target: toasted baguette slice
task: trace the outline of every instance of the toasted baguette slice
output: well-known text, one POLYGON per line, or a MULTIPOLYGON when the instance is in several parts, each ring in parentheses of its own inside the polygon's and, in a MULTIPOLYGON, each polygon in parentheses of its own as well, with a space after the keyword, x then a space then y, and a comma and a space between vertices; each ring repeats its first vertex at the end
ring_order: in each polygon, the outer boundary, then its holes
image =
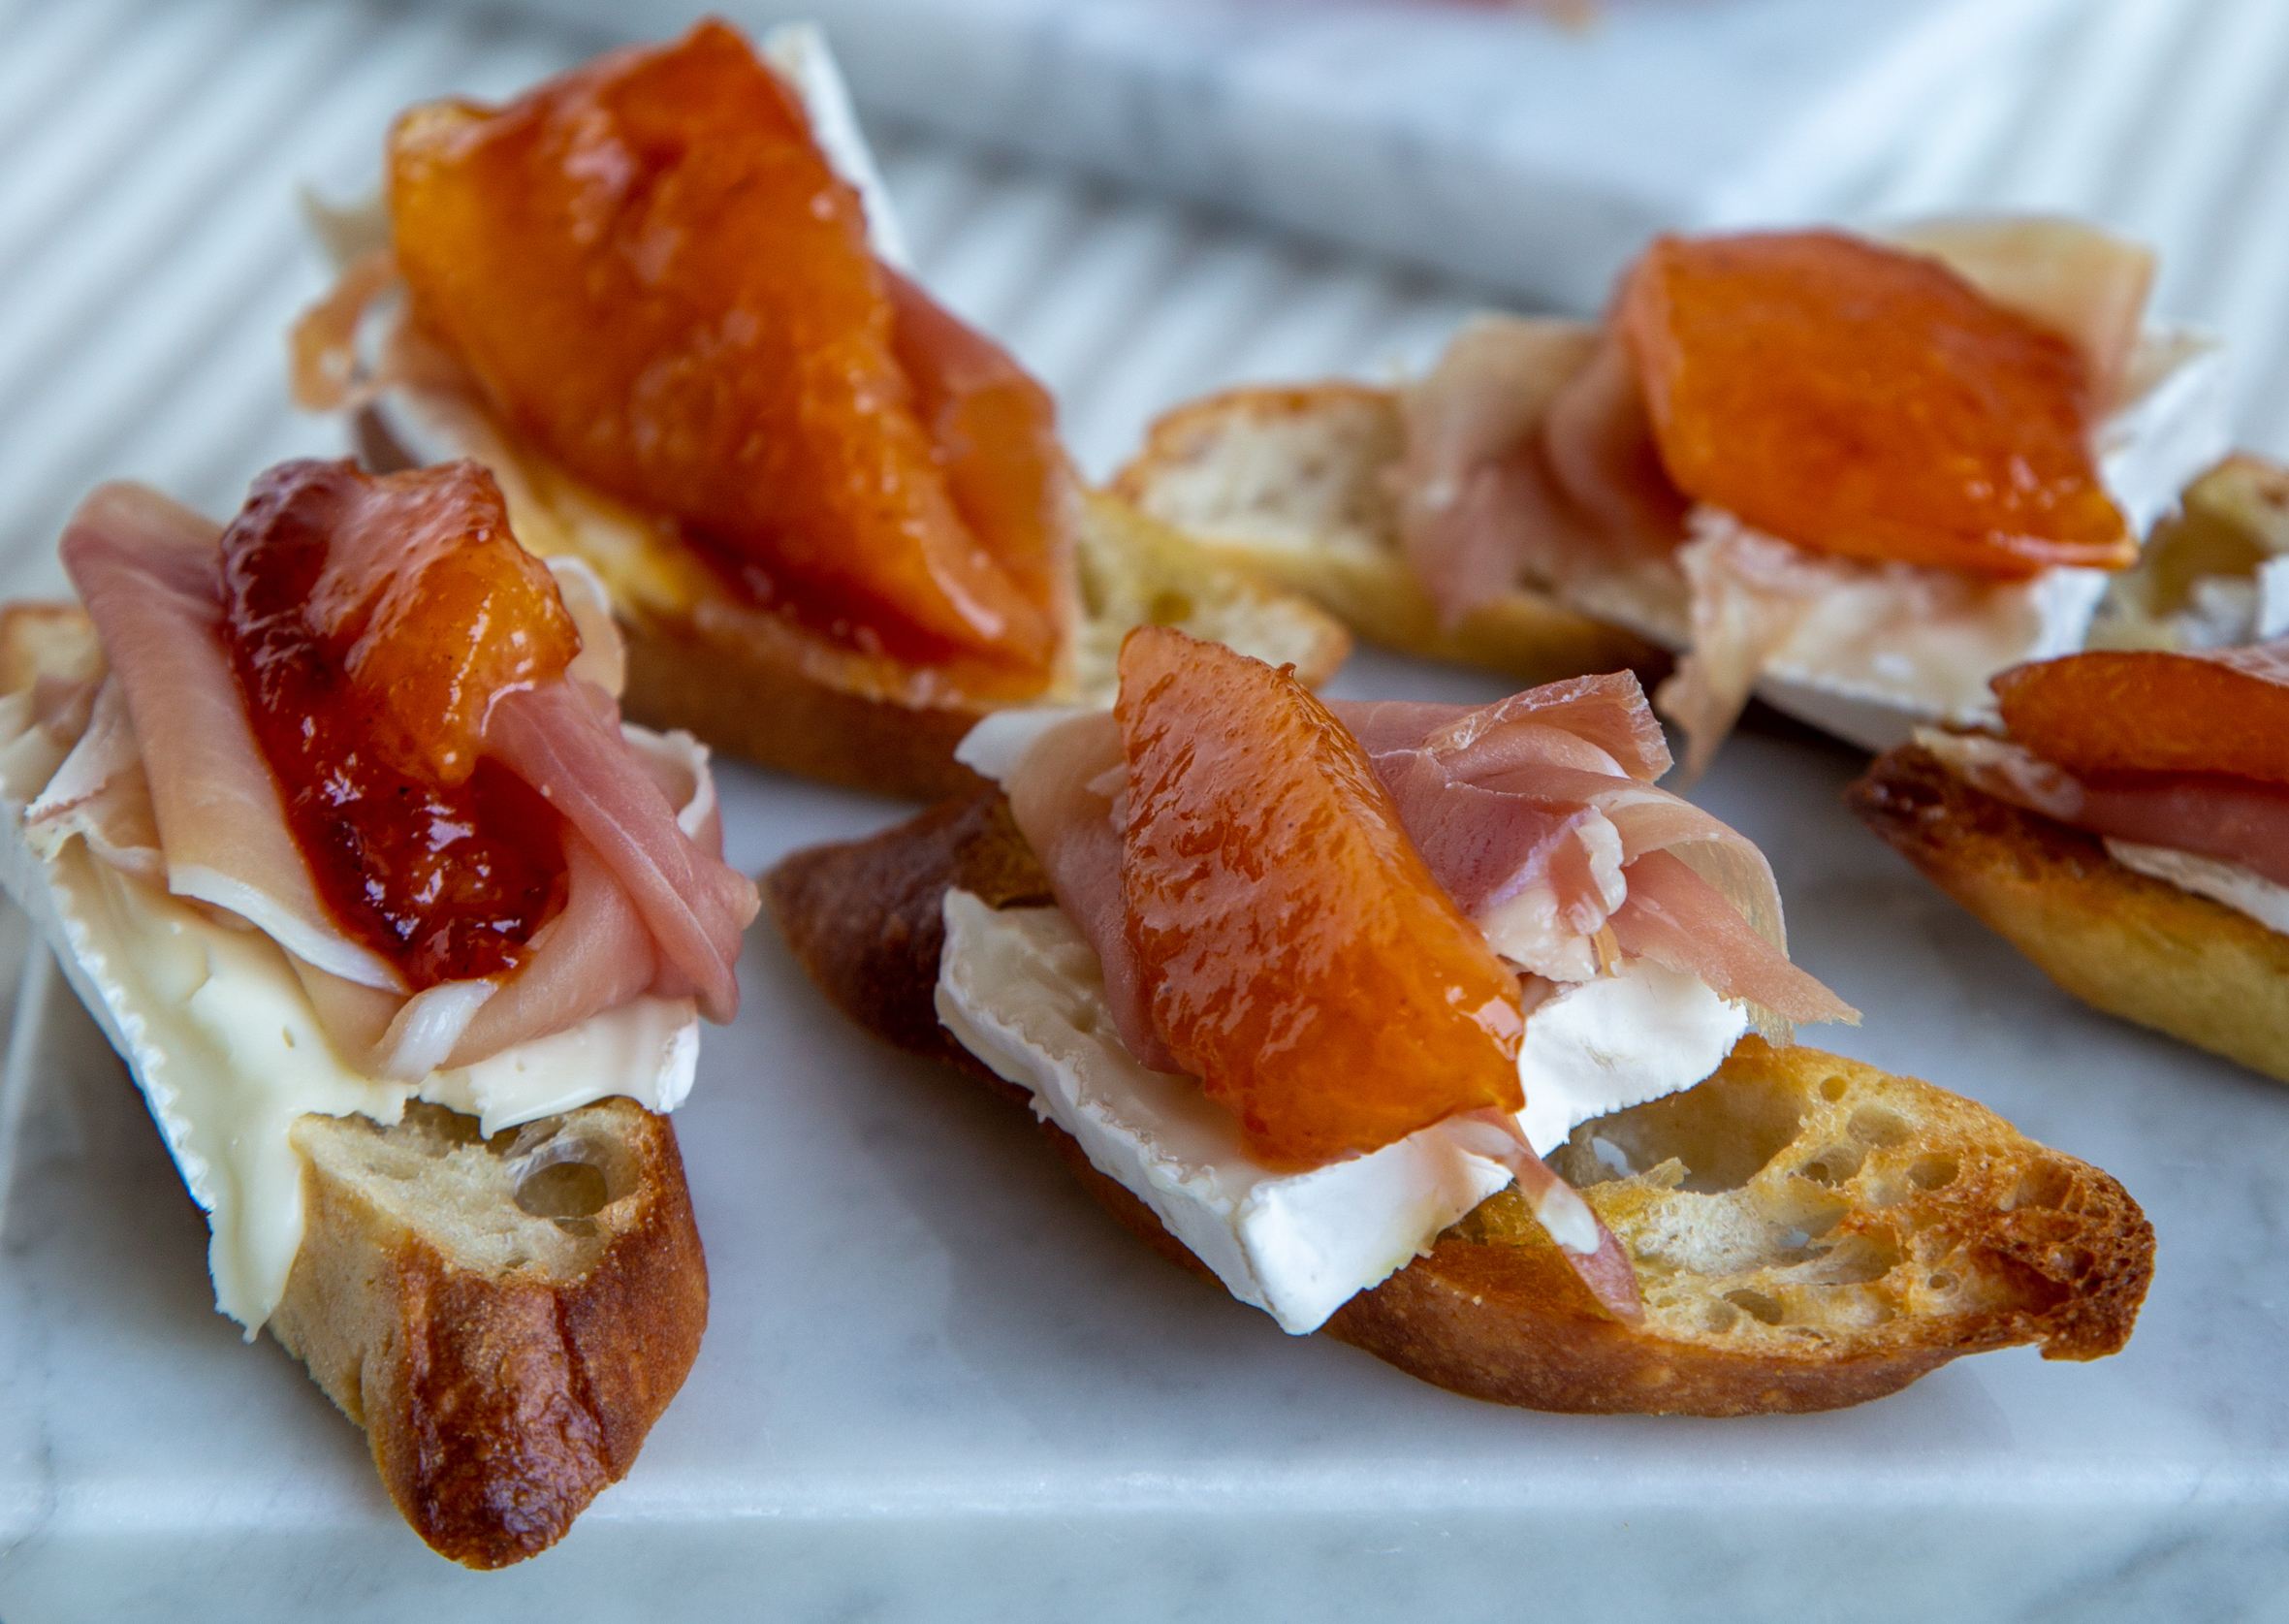
MULTIPOLYGON (((646 615, 622 620, 628 653, 627 708, 631 718, 658 728, 683 727, 720 748, 761 764, 841 784, 921 801, 972 790, 982 781, 953 759, 954 748, 986 710, 970 702, 926 708, 850 692, 815 679, 781 649, 767 646, 702 617, 646 615)), ((1076 632, 1076 685, 1079 699, 1110 698, 1121 638, 1137 624, 1173 624, 1201 639, 1225 643, 1272 665, 1292 664, 1307 685, 1324 684, 1351 652, 1343 625, 1301 598, 1276 591, 1216 561, 1189 539, 1108 495, 1093 494, 1084 498, 1077 559, 1082 614, 1076 632)))
POLYGON ((1853 812, 1948 894, 2025 954, 2066 991, 2095 1007, 2174 1036, 2277 1079, 2289 1082, 2289 939, 2233 908, 2114 862, 2098 838, 1987 795, 1948 770, 1931 751, 1910 745, 1882 755, 1847 792, 1853 812))
POLYGON ((708 1279, 677 1144, 668 1121, 621 1098, 481 1137, 476 1119, 417 1102, 393 1129, 357 1117, 303 1116, 292 1135, 304 1160, 305 1232, 270 1329, 368 1438, 382 1481, 407 1521, 438 1552, 476 1569, 499 1568, 548 1548, 605 1486, 621 1479, 693 1363, 707 1318, 708 1279))
MULTIPOLYGON (((954 748, 986 710, 972 701, 915 704, 849 689, 830 679, 831 662, 810 657, 806 634, 791 629, 769 642, 755 635, 752 619, 710 614, 705 568, 672 558, 656 574, 677 587, 637 599, 618 585, 630 574, 618 552, 628 547, 677 551, 682 543, 633 524, 599 532, 597 519, 611 505, 589 494, 559 507, 547 501, 537 479, 504 478, 519 539, 544 553, 572 552, 588 559, 611 587, 627 650, 626 715, 647 726, 687 729, 716 748, 805 777, 920 801, 973 790, 983 781, 953 760, 954 748)), ((1301 596, 1270 587, 1112 494, 1089 492, 1082 496, 1075 575, 1080 600, 1075 631, 1073 699, 1110 702, 1121 638, 1136 624, 1173 624, 1201 639, 1223 642, 1274 665, 1292 664, 1303 682, 1317 687, 1343 663, 1351 644, 1344 625, 1301 596)), ((406 466, 414 461, 378 414, 362 413, 356 430, 362 459, 377 472, 406 466)))
MULTIPOLYGON (((1805 1048, 1775 1050, 1750 1037, 1716 1076, 1686 1094, 1607 1116, 1578 1130, 1556 1159, 1635 1260, 1647 1310, 1641 1326, 1625 1326, 1603 1314, 1512 1191, 1495 1196, 1438 1238, 1431 1252, 1340 1309, 1324 1330, 1413 1374, 1465 1395, 1545 1410, 1721 1415, 1827 1410, 1884 1396, 1958 1354, 2032 1342, 2050 1358, 2090 1359, 2120 1349, 2151 1277, 2153 1231, 2133 1199, 2105 1172, 2027 1140, 1990 1111, 1932 1086, 1805 1048), (1596 1140, 1621 1151, 1634 1170, 1618 1176, 1599 1158, 1596 1140)), ((765 892, 794 952, 831 1002, 878 1037, 957 1066, 1018 1099, 1027 1097, 960 1048, 934 1014, 944 891, 958 885, 997 907, 1047 905, 1050 889, 997 791, 946 803, 874 840, 798 852, 766 876, 765 892)), ((1171 1259, 1207 1272, 1135 1197, 1090 1164, 1074 1140, 1043 1124, 1085 1184, 1124 1224, 1171 1259)))
MULTIPOLYGON (((394 1128, 358 1116, 302 1115, 289 1132, 302 1160, 303 1234, 269 1329, 368 1437, 383 1482, 410 1525, 439 1553, 474 1568, 496 1568, 547 1549, 602 1488, 625 1476, 647 1433, 687 1376, 707 1320, 709 1283, 680 1155, 670 1123, 626 1099, 610 1099, 482 1138, 477 1119, 416 1101, 394 1128)), ((91 623, 76 604, 17 603, 0 607, 0 692, 15 692, 45 676, 80 681, 104 667, 91 623)))
POLYGON ((1403 454, 1403 433, 1397 398, 1391 391, 1331 381, 1309 387, 1237 389, 1185 404, 1154 423, 1142 451, 1115 478, 1112 489, 1144 513, 1192 536, 1220 559, 1317 602, 1368 640, 1421 656, 1481 665, 1530 685, 1628 667, 1651 685, 1669 671, 1670 655, 1636 634, 1567 608, 1546 594, 1521 587, 1472 613, 1452 631, 1442 629, 1435 606, 1400 552, 1397 508, 1385 479, 1403 454))

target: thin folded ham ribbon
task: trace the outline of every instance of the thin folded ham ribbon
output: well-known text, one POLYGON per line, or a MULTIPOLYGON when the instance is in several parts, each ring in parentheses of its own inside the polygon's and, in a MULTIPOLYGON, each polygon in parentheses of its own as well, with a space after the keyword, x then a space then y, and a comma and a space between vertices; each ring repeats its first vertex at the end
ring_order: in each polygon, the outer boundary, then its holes
MULTIPOLYGON (((1634 577, 1639 598, 1690 589, 1689 625, 1634 627, 1686 645, 1691 654, 1658 698, 1661 710, 1684 726, 1691 741, 1685 780, 1697 778, 1735 720, 1767 662, 1825 589, 1828 557, 1748 530, 1714 509, 1695 515, 1688 547, 1688 500, 1661 463, 1627 351, 1609 331, 1561 322, 1485 316, 1463 326, 1430 371, 1401 397, 1406 450, 1388 478, 1399 510, 1402 550, 1448 626, 1528 579, 1565 594, 1595 579, 1634 577)), ((2084 355, 2098 414, 2121 406, 2155 267, 2150 252, 2071 220, 2027 218, 1940 221, 1893 235, 1898 246, 1937 256, 1994 303, 2068 336, 2084 355)))
POLYGON ((541 793, 598 854, 620 884, 656 941, 661 958, 688 981, 707 1019, 727 1023, 739 1007, 734 967, 745 927, 760 908, 754 883, 702 850, 678 826, 674 809, 620 736, 617 704, 592 685, 562 680, 500 697, 492 708, 485 735, 485 749, 541 793))
MULTIPOLYGON (((81 833, 99 859, 255 924, 286 950, 335 1047, 368 1073, 414 1080, 438 1066, 464 1066, 644 994, 696 999, 710 1019, 728 1020, 738 1005, 733 968, 744 927, 760 906, 753 883, 724 865, 703 749, 684 736, 623 735, 612 699, 577 675, 501 697, 490 716, 484 747, 544 794, 566 818, 567 903, 536 932, 524 963, 498 981, 444 983, 409 1000, 388 961, 348 939, 325 912, 286 822, 276 781, 255 742, 222 641, 215 525, 139 486, 102 487, 76 513, 60 549, 113 669, 74 749, 27 814, 27 834, 38 843, 81 833)), ((616 662, 583 655, 574 672, 617 670, 616 662)), ((611 635, 590 616, 584 631, 611 635)))
MULTIPOLYGON (((1750 1003, 1766 1024, 1857 1019, 1856 1012, 1788 960, 1778 891, 1764 856, 1737 831, 1650 782, 1670 765, 1667 747, 1634 676, 1624 673, 1549 685, 1484 707, 1335 701, 1330 708, 1362 744, 1434 877, 1513 963, 1553 980, 1584 981, 1601 971, 1600 937, 1612 956, 1637 955, 1701 979, 1721 995, 1750 1003)), ((1127 938, 1116 816, 1123 757, 1111 718, 1084 714, 1041 735, 1004 780, 1017 824, 1043 864, 1061 906, 1101 956, 1114 1023, 1133 1056, 1158 1070, 1175 1067, 1143 1004, 1127 938)))
POLYGON ((2101 837, 2182 851, 2238 865, 2276 884, 2289 885, 2289 788, 2231 777, 2196 774, 2113 775, 2083 780, 2015 744, 1982 735, 1954 735, 1920 729, 1916 741, 1933 751, 1958 777, 1994 797, 2101 837))

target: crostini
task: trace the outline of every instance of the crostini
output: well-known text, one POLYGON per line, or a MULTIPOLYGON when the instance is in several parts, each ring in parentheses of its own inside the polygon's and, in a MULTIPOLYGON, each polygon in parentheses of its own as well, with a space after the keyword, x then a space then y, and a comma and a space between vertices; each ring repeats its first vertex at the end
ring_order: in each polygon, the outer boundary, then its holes
POLYGON ((1992 718, 1985 682, 2009 664, 2083 648, 2114 574, 2137 560, 2139 539, 2225 447, 2222 355, 2202 334, 2145 320, 2151 256, 2097 231, 2061 220, 1949 221, 1877 239, 1824 230, 1659 239, 1624 274, 1602 323, 1489 316, 1462 328, 1430 372, 1404 388, 1242 389, 1178 408, 1160 420, 1114 487, 1141 508, 1325 604, 1369 638, 1543 678, 1624 663, 1651 673, 1668 652, 1684 657, 1656 701, 1689 732, 1688 770, 1703 766, 1751 695, 1869 749, 1899 743, 1918 721, 1972 726, 1992 718))
POLYGON ((974 782, 950 757, 977 717, 998 707, 1104 699, 1119 633, 1143 621, 1179 623, 1325 678, 1349 652, 1343 629, 1315 608, 1237 575, 1111 495, 1085 491, 1059 440, 1051 398, 1002 349, 941 307, 904 269, 882 192, 817 32, 782 28, 757 53, 729 26, 705 21, 679 42, 609 53, 494 109, 456 101, 414 108, 389 133, 385 214, 294 339, 297 397, 312 409, 364 408, 366 449, 378 465, 467 455, 494 469, 527 546, 587 559, 606 583, 629 646, 629 713, 775 767, 887 792, 933 797, 974 782))
POLYGON ((2289 1082, 2289 644, 2275 642, 2217 651, 2097 651, 2015 668, 1995 679, 2001 734, 1919 729, 1914 742, 1882 755, 1847 794, 1854 812, 1933 881, 2083 1002, 2289 1082))
POLYGON ((962 754, 997 783, 869 841, 795 853, 765 877, 766 896, 796 956, 829 999, 874 1035, 954 1064, 1029 1105, 1084 1183, 1140 1237, 1299 1334, 1322 1329, 1458 1393, 1549 1410, 1716 1414, 1821 1410, 1881 1396, 1962 1353, 2033 1342, 2050 1357, 2095 1358, 2123 1345, 2151 1273, 2151 1228, 2118 1183, 1940 1089, 1793 1044, 1792 1023, 1852 1014, 1787 956, 1777 895, 1761 854, 1710 815, 1654 787, 1669 751, 1628 673, 1545 685, 1488 707, 1320 703, 1286 672, 1154 627, 1127 639, 1113 715, 989 719, 962 754))
POLYGON ((492 477, 466 462, 374 480, 345 462, 288 462, 267 472, 226 530, 139 485, 103 486, 78 508, 59 548, 80 604, 13 604, 0 612, 1 875, 137 1082, 209 1228, 216 1304, 252 1337, 267 1327, 368 1437, 382 1480, 413 1529, 446 1557, 485 1569, 543 1550, 631 1461, 695 1357, 708 1308, 706 1270, 668 1113, 692 1086, 700 1019, 731 1018, 742 932, 760 905, 753 883, 725 866, 706 750, 689 737, 621 725, 616 706, 623 659, 600 586, 584 564, 539 560, 517 546, 492 477))

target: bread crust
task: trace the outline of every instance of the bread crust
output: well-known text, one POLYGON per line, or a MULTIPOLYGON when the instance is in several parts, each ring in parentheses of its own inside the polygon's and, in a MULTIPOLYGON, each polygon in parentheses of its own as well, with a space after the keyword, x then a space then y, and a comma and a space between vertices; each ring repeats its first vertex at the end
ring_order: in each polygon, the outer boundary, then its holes
MULTIPOLYGON (((771 621, 772 636, 757 635, 757 617, 705 601, 630 603, 615 592, 615 611, 627 653, 623 712, 647 727, 686 729, 713 747, 768 768, 871 792, 926 802, 976 790, 984 781, 952 759, 962 738, 996 704, 951 696, 924 701, 839 685, 831 674, 847 663, 832 646, 788 622, 771 621)), ((1209 640, 1226 641, 1273 663, 1291 662, 1307 686, 1324 684, 1350 653, 1349 633, 1298 594, 1283 594, 1102 492, 1077 494, 1073 628, 1077 691, 1033 702, 1070 702, 1102 687, 1122 633, 1135 623, 1174 623, 1209 640)), ((554 538, 552 549, 583 554, 580 526, 544 507, 530 475, 538 457, 488 423, 498 456, 519 465, 503 485, 521 539, 554 538)), ((359 412, 353 430, 361 462, 378 473, 410 466, 414 461, 376 410, 359 412)), ((712 572, 700 566, 674 572, 703 594, 712 572)), ((673 551, 683 543, 660 533, 643 544, 673 551)), ((570 489, 577 482, 553 469, 550 484, 570 489)), ((593 557, 609 584, 615 573, 593 557)))
MULTIPOLYGON (((2116 1351, 2128 1337, 2151 1272, 2152 1228, 2119 1184, 2096 1168, 2025 1140, 1986 1109, 1931 1087, 1807 1049, 1772 1050, 1750 1038, 1712 1081, 1686 1095, 1603 1120, 1608 1132, 1660 1147, 1719 1122, 1735 1142, 1769 1129, 1773 1109, 1793 1114, 1788 1130, 1749 1158, 1765 1195, 1831 1227, 1824 1244, 1867 1266, 1800 1290, 1868 1322, 1833 1332, 1790 1326, 1778 1282, 1801 1276, 1794 1264, 1754 1277, 1763 1288, 1671 1310, 1658 1280, 1663 1187, 1637 1178, 1602 1183, 1582 1129, 1568 1172, 1636 1256, 1650 1313, 1636 1328, 1608 1319, 1510 1192, 1440 1236, 1430 1253, 1341 1308, 1323 1330, 1433 1384, 1477 1398, 1544 1410, 1724 1415, 1828 1410, 1883 1396, 1961 1353, 2036 1342, 2048 1357, 2087 1358, 2116 1351), (1709 1330, 1688 1317, 1715 1314, 1732 1327, 1709 1330)), ((796 852, 765 877, 765 893, 793 951, 830 1001, 877 1037, 955 1066, 1022 1102, 1031 1097, 965 1052, 937 1020, 934 1003, 945 890, 960 886, 997 907, 1044 906, 1050 891, 997 790, 945 803, 873 840, 796 852)), ((1083 1184, 1129 1229, 1173 1262, 1207 1273, 1142 1202, 1097 1167, 1060 1128, 1041 1124, 1083 1184)))
POLYGON ((304 1159, 305 1233, 270 1329, 368 1438, 381 1479, 408 1523, 439 1553, 474 1569, 493 1569, 532 1556, 557 1541, 597 1493, 626 1475, 648 1431, 680 1388, 697 1353, 709 1307, 705 1263, 676 1139, 668 1121, 618 1097, 565 1114, 566 1131, 608 1142, 620 1152, 614 1198, 581 1224, 593 1226, 589 1261, 567 1279, 535 1265, 503 1273, 470 1264, 387 1208, 343 1168, 356 1148, 341 1137, 393 1132, 356 1119, 303 1118, 294 1130, 304 1159))
POLYGON ((831 783, 909 800, 926 801, 973 791, 984 781, 954 760, 954 749, 986 711, 978 706, 923 707, 840 689, 821 682, 755 641, 712 633, 697 621, 658 621, 622 616, 620 621, 627 661, 623 709, 629 718, 655 729, 683 728, 720 750, 768 767, 831 783))
POLYGON ((1989 796, 1948 770, 1933 752, 1912 744, 1883 754, 1847 791, 1847 805, 1864 823, 1960 905, 2024 953, 2067 992, 2099 1009, 2164 1033, 2281 1081, 2289 1081, 2289 939, 2233 908, 2130 869, 2111 858, 2099 838, 1989 796))
POLYGON ((1405 446, 1396 392, 1346 380, 1301 386, 1235 388, 1179 405, 1150 426, 1142 450, 1115 475, 1111 488, 1144 513, 1193 535, 1221 560, 1319 603, 1365 639, 1417 656, 1483 666, 1527 685, 1628 668, 1651 687, 1670 672, 1672 656, 1637 634, 1568 608, 1544 591, 1522 586, 1475 610, 1453 628, 1442 627, 1437 608, 1398 548, 1398 508, 1385 481, 1405 446))

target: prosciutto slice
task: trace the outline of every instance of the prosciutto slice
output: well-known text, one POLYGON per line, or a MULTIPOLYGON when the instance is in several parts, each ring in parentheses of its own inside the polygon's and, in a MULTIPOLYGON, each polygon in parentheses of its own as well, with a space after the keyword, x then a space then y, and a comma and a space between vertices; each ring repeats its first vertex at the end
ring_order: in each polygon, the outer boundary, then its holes
POLYGON ((410 999, 393 965, 346 936, 327 915, 286 822, 276 781, 255 740, 223 644, 214 525, 138 486, 103 488, 76 515, 61 549, 112 666, 76 745, 26 816, 35 843, 82 835, 99 860, 248 921, 285 949, 336 1050, 367 1074, 410 1081, 561 1030, 643 993, 694 1000, 710 1019, 728 1020, 738 1005, 733 968, 744 928, 760 905, 753 884, 721 863, 720 829, 703 749, 685 735, 654 736, 620 726, 615 700, 588 677, 619 678, 617 635, 606 619, 578 616, 588 647, 565 678, 501 696, 489 715, 483 748, 537 788, 565 817, 566 903, 535 932, 525 959, 504 977, 440 983, 410 999))
POLYGON ((678 825, 674 809, 620 736, 616 704, 600 689, 568 680, 503 696, 493 708, 485 737, 487 750, 540 791, 595 850, 623 889, 656 940, 662 959, 688 979, 708 1019, 726 1023, 737 1011, 738 996, 734 968, 744 928, 760 908, 754 884, 697 847, 678 825))
MULTIPOLYGON (((1764 856, 1736 830, 1651 782, 1669 767, 1669 751, 1635 677, 1625 673, 1552 684, 1484 707, 1335 701, 1330 708, 1361 743, 1433 876, 1520 970, 1560 982, 1586 981, 1622 956, 1639 956, 1699 978, 1720 994, 1749 1003, 1777 1035, 1789 1023, 1858 1019, 1855 1011, 1788 960, 1778 890, 1764 856)), ((1111 718, 1085 715, 1044 733, 1002 779, 1019 825, 1048 873, 1061 905, 1098 951, 1122 1039, 1147 1066, 1175 1068, 1140 1000, 1119 878, 1122 757, 1111 718)))
POLYGON ((1138 1063, 1160 1072, 1182 1070, 1150 1015, 1128 925, 1128 910, 1121 882, 1122 819, 1114 805, 1126 776, 1119 728, 1110 711, 1081 714, 1044 732, 1024 754, 1006 783, 1013 817, 1047 872, 1059 906, 1096 948, 1103 968, 1108 1004, 1125 1047, 1138 1063))
POLYGON ((1752 843, 1702 810, 1652 785, 1670 763, 1667 747, 1634 676, 1623 673, 1546 685, 1483 708, 1336 704, 1337 715, 1359 736, 1434 876, 1515 964, 1554 981, 1586 981, 1612 956, 1643 955, 1790 1021, 1850 1019, 1853 1011, 1788 961, 1778 893, 1768 866, 1752 843))
POLYGON ((1590 326, 1556 321, 1484 316, 1460 331, 1430 373, 1402 396, 1405 454, 1391 476, 1404 552, 1448 626, 1529 579, 1564 590, 1599 574, 1658 571, 1680 538, 1685 503, 1661 467, 1641 398, 1618 341, 1590 326))
MULTIPOLYGON (((1729 732, 1771 659, 1839 588, 1857 589, 1873 573, 1750 529, 1724 509, 1691 506, 1663 466, 1627 348, 1613 332, 1569 324, 1492 316, 1465 325, 1430 372, 1401 398, 1405 452, 1391 475, 1405 554, 1448 625, 1526 580, 1548 587, 1579 609, 1690 653, 1657 701, 1690 737, 1685 780, 1697 779, 1729 732)), ((2140 334, 2155 266, 2148 251, 2072 221, 2021 218, 1938 221, 1892 235, 1896 245, 1936 256, 1997 306, 2020 313, 2075 342, 2087 366, 2094 416, 2122 407, 2136 391, 2140 334)), ((1893 567, 1953 582, 1951 572, 1893 567)))
POLYGON ((2201 774, 2113 775, 2087 780, 2076 778, 2017 744, 1980 735, 1955 735, 1920 729, 1916 739, 1973 786, 2010 803, 2101 837, 2192 853, 2243 867, 2276 884, 2289 885, 2289 788, 2243 779, 2201 774))
POLYGON ((59 545, 61 559, 93 621, 132 718, 172 893, 230 910, 265 931, 289 951, 337 976, 374 988, 403 992, 403 981, 388 960, 343 935, 327 915, 285 820, 278 785, 255 740, 222 640, 217 558, 220 530, 204 518, 143 487, 123 483, 99 487, 74 515, 59 545))

